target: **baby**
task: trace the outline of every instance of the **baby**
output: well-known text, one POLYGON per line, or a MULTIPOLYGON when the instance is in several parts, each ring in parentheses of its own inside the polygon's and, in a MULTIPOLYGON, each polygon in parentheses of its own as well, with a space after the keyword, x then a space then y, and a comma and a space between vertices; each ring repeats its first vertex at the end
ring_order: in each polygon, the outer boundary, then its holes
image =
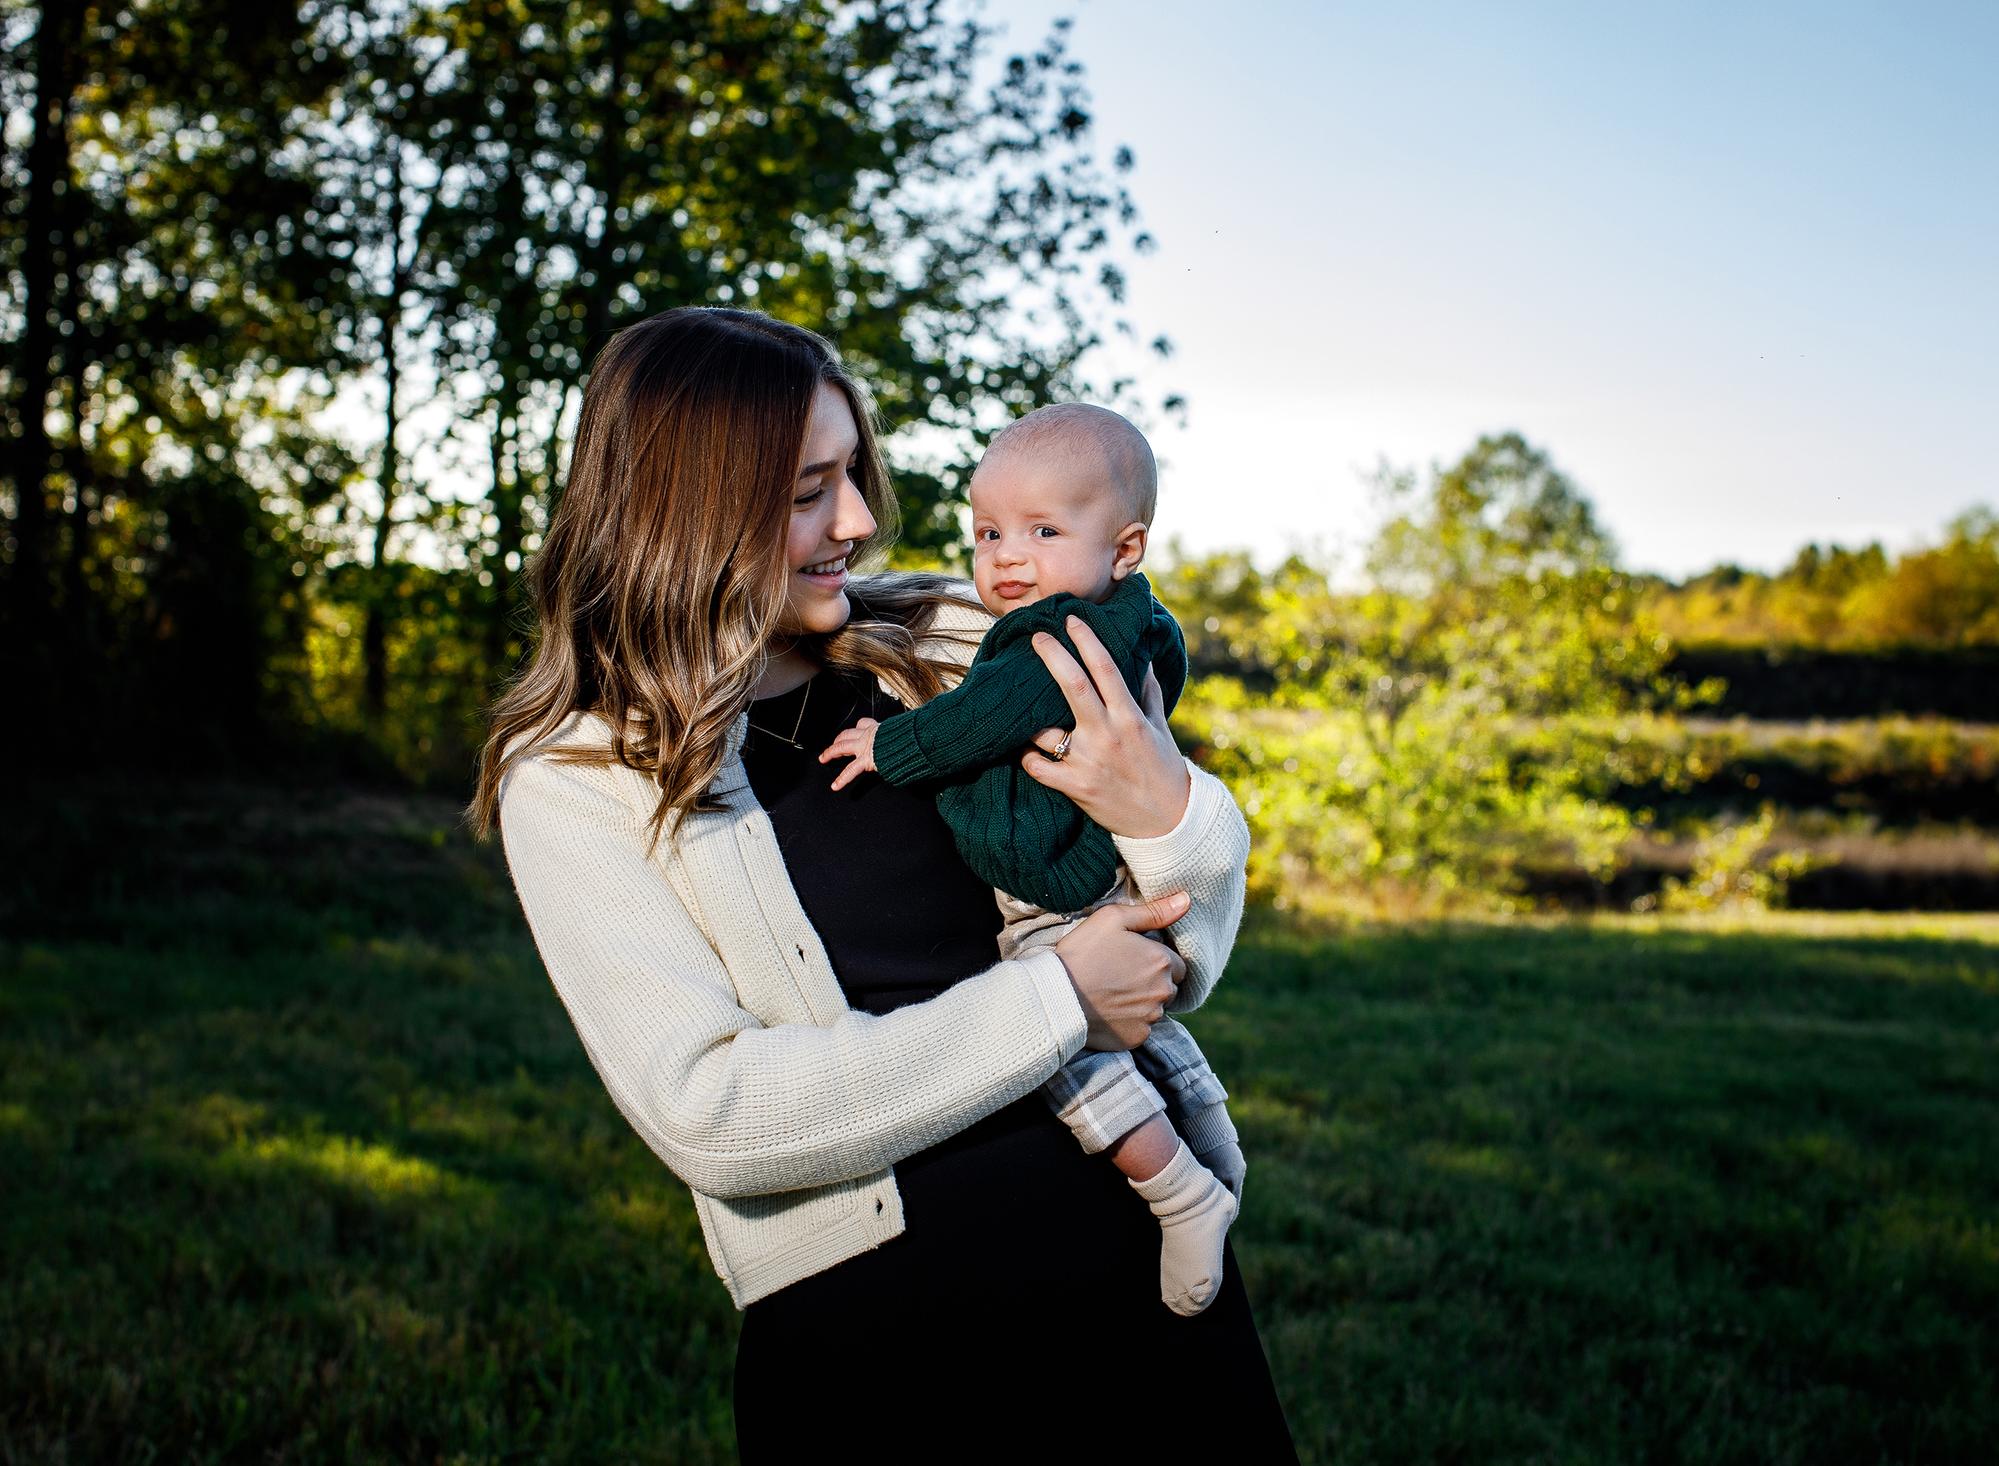
MULTIPOLYGON (((1071 614, 1088 624, 1115 660, 1136 700, 1151 666, 1170 712, 1186 679, 1182 633, 1139 572, 1156 498, 1156 467, 1145 438, 1122 416, 1101 407, 1067 404, 1042 408, 1016 421, 994 439, 971 482, 976 590, 996 620, 957 687, 886 721, 864 719, 838 736, 819 759, 850 758, 834 789, 870 770, 897 784, 928 782, 969 866, 994 888, 1003 916, 1002 957, 1053 944, 1100 905, 1142 899, 1110 836, 1066 797, 1033 780, 1019 764, 1035 733, 1074 722, 1064 695, 1032 647, 1034 633, 1048 631, 1075 653, 1064 623, 1071 614)), ((1225 1237, 1238 1211, 1244 1164, 1222 1086, 1184 1026, 1165 1016, 1132 1053, 1085 1050, 1043 1086, 1043 1094, 1089 1154, 1104 1150, 1162 1223, 1161 1297, 1177 1314, 1197 1315, 1212 1301, 1222 1281, 1225 1237)))

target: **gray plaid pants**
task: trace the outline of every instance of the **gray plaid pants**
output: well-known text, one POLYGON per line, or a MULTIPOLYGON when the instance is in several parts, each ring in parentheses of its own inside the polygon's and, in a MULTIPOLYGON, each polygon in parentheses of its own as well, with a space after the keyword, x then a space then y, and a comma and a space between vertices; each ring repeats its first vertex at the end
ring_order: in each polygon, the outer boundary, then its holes
MULTIPOLYGON (((1187 1029, 1168 1014, 1153 1025, 1147 1038, 1131 1052, 1083 1050, 1040 1087, 1045 1100, 1076 1136, 1086 1153, 1098 1153, 1156 1113, 1171 1109, 1185 1117, 1226 1099, 1227 1093, 1187 1029)), ((998 940, 1002 960, 1012 960, 1031 948, 1051 947, 1093 911, 1104 905, 1142 900, 1122 866, 1116 885, 1086 908, 1070 913, 1049 912, 997 891, 995 895, 1006 922, 998 940)))

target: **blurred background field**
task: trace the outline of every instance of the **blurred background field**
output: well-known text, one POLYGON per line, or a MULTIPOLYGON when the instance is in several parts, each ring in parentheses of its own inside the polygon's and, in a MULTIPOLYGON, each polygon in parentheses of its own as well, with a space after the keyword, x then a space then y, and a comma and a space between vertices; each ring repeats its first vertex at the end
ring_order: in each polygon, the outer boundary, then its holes
MULTIPOLYGON (((461 825, 485 707, 528 650, 522 579, 556 498, 588 362, 609 331, 674 304, 753 305, 826 332, 877 398, 904 523, 889 565, 960 568, 964 480, 994 430, 1050 399, 1110 402, 1165 441, 1201 414, 1176 372, 1280 377, 1263 355, 1182 354, 1132 282, 1161 280, 1141 194, 1174 186, 1104 135, 1068 22, 999 39, 978 8, 939 2, 358 0, 0 4, 0 512, 0 676, 18 695, 0 736, 15 769, 0 854, 0 1461, 731 1459, 734 1322, 685 1194, 611 1108, 539 966, 496 850, 461 825)), ((1384 461, 1364 479, 1366 514, 1296 526, 1315 546, 1273 556, 1172 532, 1246 487, 1168 473, 1147 574, 1188 635, 1194 674, 1172 722, 1187 752, 1230 784, 1253 826, 1252 901, 1238 955, 1196 1026, 1233 1095, 1251 1166, 1237 1249, 1306 1461, 1973 1462, 1999 1437, 1999 778, 1999 516, 1979 501, 1919 518, 1886 479, 1864 519, 1901 535, 1831 535, 1800 514, 1789 559, 1739 565, 1721 518, 1706 562, 1664 573, 1607 527, 1628 486, 1571 472, 1565 442, 1499 415, 1420 467, 1384 461)), ((1244 262, 1207 290, 1249 325, 1273 314, 1244 262)), ((1514 287, 1470 253, 1438 277, 1514 287)), ((1427 321, 1428 290, 1396 299, 1411 332, 1427 321)))

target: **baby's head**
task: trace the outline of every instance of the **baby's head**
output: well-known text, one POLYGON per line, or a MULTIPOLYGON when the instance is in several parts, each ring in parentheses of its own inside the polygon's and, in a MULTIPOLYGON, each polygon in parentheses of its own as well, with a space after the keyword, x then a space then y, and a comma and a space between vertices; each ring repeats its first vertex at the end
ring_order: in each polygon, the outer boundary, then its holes
POLYGON ((1156 497, 1156 465, 1146 439, 1123 416, 1104 408, 1082 404, 1059 404, 1041 408, 1015 421, 993 439, 970 484, 974 545, 974 581, 983 604, 997 616, 1062 591, 1099 603, 1142 561, 1156 497))

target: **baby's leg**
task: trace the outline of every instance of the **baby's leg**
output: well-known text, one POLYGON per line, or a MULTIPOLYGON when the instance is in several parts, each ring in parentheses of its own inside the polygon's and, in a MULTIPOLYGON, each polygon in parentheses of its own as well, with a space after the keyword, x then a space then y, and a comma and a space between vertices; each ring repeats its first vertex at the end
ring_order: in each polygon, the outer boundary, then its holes
POLYGON ((1113 1159, 1159 1221, 1162 1229, 1160 1273, 1162 1299, 1174 1312, 1188 1317, 1199 1313, 1213 1301, 1223 1280, 1226 1236, 1239 1210, 1233 1194, 1213 1172, 1202 1164, 1162 1115, 1145 1123, 1113 1149, 1113 1159), (1146 1160, 1128 1167, 1118 1159, 1119 1152, 1146 1147, 1146 1160), (1167 1158, 1143 1176, 1133 1173, 1152 1164, 1152 1158, 1163 1147, 1167 1158), (1146 1131, 1157 1132, 1147 1140, 1139 1138, 1146 1131))
MULTIPOLYGON (((1161 1223, 1162 1237, 1160 1272, 1162 1301, 1183 1317, 1199 1314, 1213 1301, 1223 1279, 1225 1237, 1238 1209, 1232 1192, 1193 1153, 1164 1117, 1165 1102, 1157 1088, 1142 1076, 1132 1053, 1084 1050, 1042 1085, 1043 1096, 1088 1152, 1105 1151, 1161 1223)), ((1001 892, 995 893, 1007 921, 1000 942, 1003 957, 1009 960, 1034 947, 1055 945, 1081 915, 1052 916, 1001 892)), ((1115 899, 1115 889, 1097 904, 1115 899)))
POLYGON ((1196 1157, 1165 1116, 1159 1092, 1142 1078, 1128 1053, 1085 1051, 1043 1085, 1043 1094, 1088 1152, 1104 1152, 1159 1220, 1162 1230, 1160 1273, 1162 1301, 1182 1316, 1198 1314, 1212 1301, 1222 1283, 1225 1240, 1238 1208, 1230 1188, 1196 1157))
POLYGON ((1163 1111, 1152 1116, 1117 1139, 1105 1152, 1117 1169, 1130 1180, 1141 1181, 1153 1178, 1171 1162, 1181 1140, 1163 1111))

